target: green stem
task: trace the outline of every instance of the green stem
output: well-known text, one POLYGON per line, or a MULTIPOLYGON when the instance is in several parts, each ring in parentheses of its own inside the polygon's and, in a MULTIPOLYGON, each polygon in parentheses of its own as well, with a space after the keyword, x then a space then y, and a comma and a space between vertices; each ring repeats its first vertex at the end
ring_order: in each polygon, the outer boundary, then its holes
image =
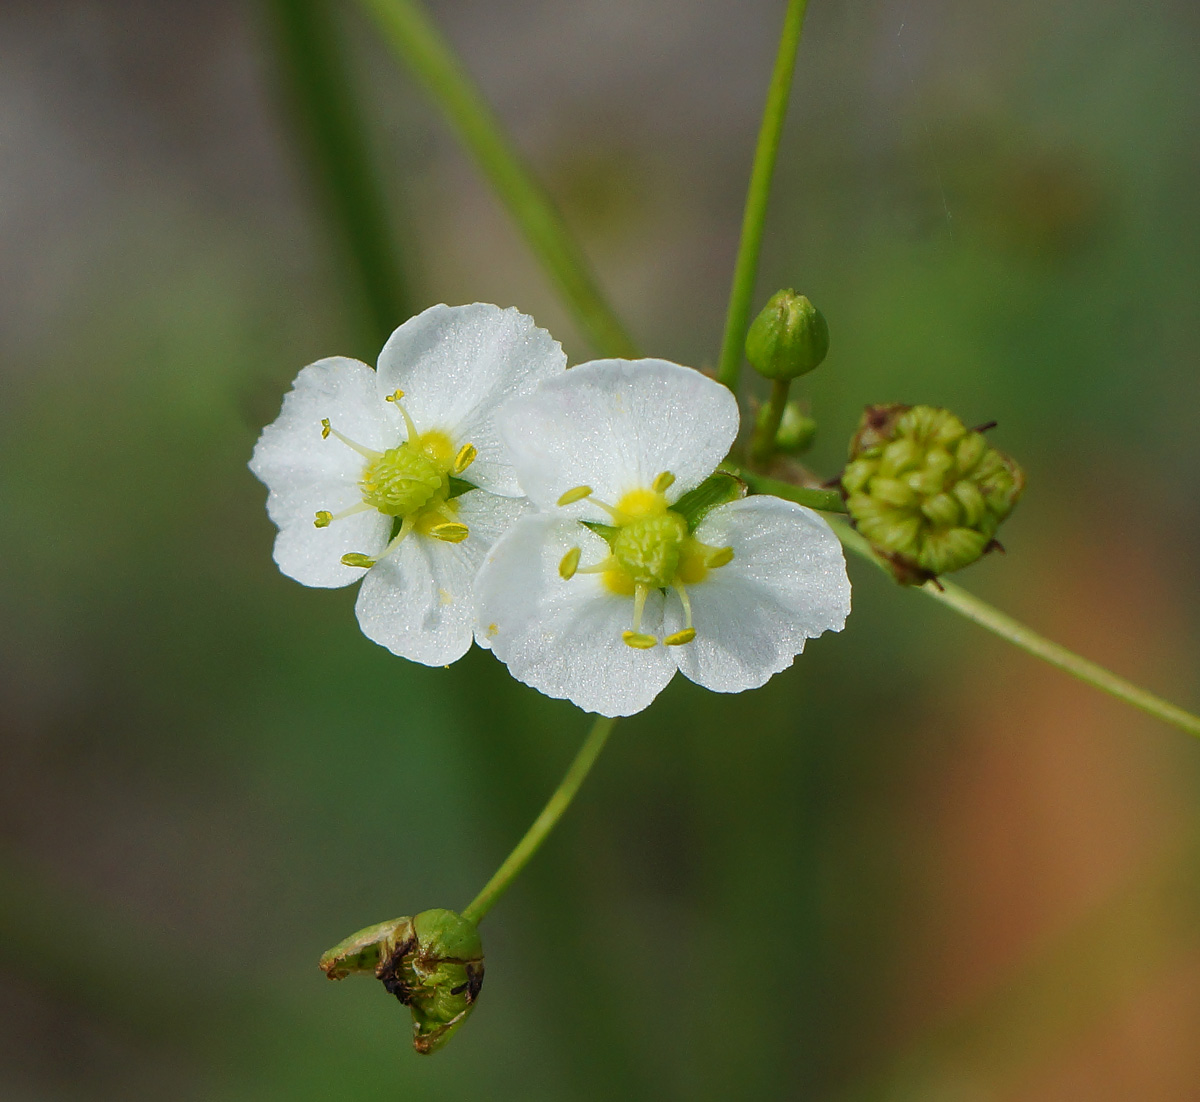
POLYGON ((509 210, 539 261, 550 275, 588 340, 605 356, 635 357, 635 346, 607 302, 582 251, 551 201, 507 136, 502 125, 431 19, 416 0, 359 0, 384 35, 384 39, 438 105, 509 210))
POLYGON ((333 18, 326 0, 266 0, 277 49, 283 83, 331 221, 338 227, 371 330, 371 344, 376 351, 394 328, 408 313, 407 294, 399 260, 394 250, 384 195, 372 166, 366 134, 333 18))
POLYGON ((616 721, 612 718, 598 716, 556 790, 524 836, 472 902, 462 912, 462 917, 474 923, 480 922, 500 896, 524 869, 568 808, 605 745, 616 721))
MULTIPOLYGON (((1194 736, 1200 737, 1200 718, 1112 673, 1103 667, 1040 635, 1023 624, 950 582, 942 580, 941 584, 927 583, 919 588, 920 592, 950 608, 1017 647, 1092 686, 1194 736)), ((842 521, 832 518, 831 523, 846 548, 882 567, 867 540, 842 521)))
POLYGON ((736 393, 748 325, 771 182, 788 102, 798 49, 808 0, 789 0, 785 21, 759 133, 744 212, 740 245, 735 267, 718 367, 718 380, 736 393))
POLYGON ((775 451, 776 439, 788 399, 791 379, 777 379, 772 381, 771 394, 762 416, 756 423, 750 446, 750 454, 752 461, 761 465, 768 463, 775 451))
POLYGON ((846 507, 840 492, 836 490, 806 487, 802 487, 742 470, 732 472, 747 483, 753 492, 773 495, 815 509, 827 512, 846 513, 846 507))

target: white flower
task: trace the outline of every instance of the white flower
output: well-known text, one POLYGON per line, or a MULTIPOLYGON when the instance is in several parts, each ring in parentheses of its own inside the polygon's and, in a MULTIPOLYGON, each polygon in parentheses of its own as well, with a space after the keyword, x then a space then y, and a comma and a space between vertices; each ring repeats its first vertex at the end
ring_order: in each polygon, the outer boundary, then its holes
POLYGON ((825 521, 809 509, 773 497, 757 496, 720 505, 703 514, 693 531, 673 505, 710 475, 733 443, 739 423, 736 401, 725 388, 693 370, 660 360, 605 360, 577 366, 502 409, 498 421, 523 487, 538 511, 520 519, 490 550, 475 585, 480 635, 516 678, 553 697, 566 698, 586 710, 614 717, 644 710, 677 671, 709 689, 731 693, 757 687, 790 664, 809 638, 841 628, 849 611, 850 590, 840 543, 825 521))
POLYGON ((492 414, 500 405, 564 370, 567 359, 558 343, 517 310, 478 304, 432 307, 397 328, 381 351, 377 371, 358 361, 336 356, 304 367, 285 398, 280 416, 262 432, 249 467, 269 487, 268 514, 279 529, 273 556, 283 573, 310 587, 341 587, 364 577, 355 609, 364 634, 398 655, 433 666, 452 662, 469 650, 473 633, 472 581, 492 542, 528 507, 499 438, 492 414), (453 477, 478 487, 454 496, 453 477))

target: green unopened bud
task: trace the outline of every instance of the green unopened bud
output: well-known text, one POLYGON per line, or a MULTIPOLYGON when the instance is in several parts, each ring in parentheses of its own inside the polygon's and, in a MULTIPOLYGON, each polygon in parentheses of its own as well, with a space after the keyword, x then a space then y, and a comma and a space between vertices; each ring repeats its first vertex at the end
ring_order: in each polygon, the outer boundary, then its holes
MULTIPOLYGON (((775 438, 775 449, 786 454, 800 455, 811 447, 817 428, 816 421, 801 408, 800 404, 790 400, 785 406, 775 438)), ((769 422, 769 406, 764 406, 758 411, 757 420, 759 426, 769 422)))
POLYGON ((413 1047, 420 1054, 430 1054, 444 1045, 473 1010, 484 978, 483 948, 476 925, 447 909, 431 909, 410 918, 404 917, 366 928, 344 940, 321 957, 320 968, 335 981, 353 973, 374 975, 391 995, 410 1008, 413 1020, 413 1047))
POLYGON ((891 404, 867 407, 850 447, 850 460, 842 474, 842 487, 850 517, 902 584, 920 584, 938 575, 965 567, 996 546, 995 532, 1012 510, 1024 489, 1025 475, 1016 461, 989 445, 981 432, 968 430, 952 412, 934 407, 891 404))
POLYGON ((745 345, 746 358, 758 373, 770 379, 792 380, 816 368, 826 357, 829 346, 829 330, 823 315, 806 297, 791 290, 781 290, 773 296, 749 328, 745 345))

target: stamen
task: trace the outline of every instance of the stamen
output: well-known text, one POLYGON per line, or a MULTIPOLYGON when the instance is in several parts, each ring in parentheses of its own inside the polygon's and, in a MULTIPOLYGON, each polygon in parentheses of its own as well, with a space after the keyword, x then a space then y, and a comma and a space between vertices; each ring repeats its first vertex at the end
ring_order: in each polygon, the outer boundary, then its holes
POLYGON ((706 565, 711 569, 715 569, 726 565, 734 559, 734 552, 732 547, 725 547, 715 551, 706 561, 706 565))
POLYGON ((559 565, 559 573, 563 580, 568 580, 573 577, 577 570, 581 554, 581 548, 577 547, 573 547, 564 555, 559 565))
POLYGON ((417 514, 414 513, 404 517, 399 530, 379 556, 377 561, 380 561, 387 557, 410 533, 415 525, 417 514))
POLYGON ((635 590, 634 603, 634 612, 632 628, 634 634, 640 633, 641 624, 644 608, 649 592, 649 587, 645 585, 637 585, 635 590))
POLYGON ((674 589, 678 593, 685 613, 686 623, 685 628, 664 638, 663 643, 668 646, 684 645, 692 641, 696 636, 696 632, 693 626, 692 611, 689 597, 683 585, 674 585, 674 589))
POLYGON ((683 645, 691 642, 696 636, 695 628, 687 628, 667 636, 663 640, 665 646, 674 646, 683 645))
POLYGON ((468 539, 469 529, 467 525, 456 522, 449 522, 434 526, 429 531, 429 535, 444 542, 458 543, 468 539))
POLYGON ((598 563, 590 566, 582 567, 578 567, 573 573, 584 574, 598 574, 605 573, 611 570, 620 569, 620 565, 614 556, 610 554, 605 559, 598 563))
POLYGON ((333 514, 326 510, 319 510, 315 515, 314 526, 318 528, 326 528, 333 522, 371 509, 371 506, 361 502, 333 514))
POLYGON ((588 497, 592 494, 592 487, 585 485, 579 485, 567 491, 561 495, 557 502, 557 506, 566 506, 588 497))
POLYGON ((467 443, 460 449, 455 457, 452 467, 452 473, 456 475, 462 474, 471 464, 477 456, 477 449, 473 444, 467 443))
POLYGON ((323 418, 321 422, 322 426, 322 438, 327 439, 331 434, 368 460, 375 461, 379 459, 383 453, 368 448, 349 438, 332 426, 329 418, 323 418))
POLYGON ((658 493, 664 493, 675 481, 675 476, 670 471, 664 471, 657 475, 652 484, 653 490, 658 493))
POLYGON ((407 433, 407 442, 415 444, 418 438, 418 434, 412 419, 400 401, 405 395, 404 391, 398 388, 390 395, 386 396, 385 401, 393 403, 402 416, 406 425, 407 433))
POLYGON ((646 634, 637 633, 627 630, 622 633, 622 638, 626 645, 636 649, 651 649, 657 645, 658 640, 655 636, 646 634))
POLYGON ((349 567, 362 568, 370 568, 377 564, 376 560, 364 554, 358 553, 346 553, 341 558, 342 564, 349 567))

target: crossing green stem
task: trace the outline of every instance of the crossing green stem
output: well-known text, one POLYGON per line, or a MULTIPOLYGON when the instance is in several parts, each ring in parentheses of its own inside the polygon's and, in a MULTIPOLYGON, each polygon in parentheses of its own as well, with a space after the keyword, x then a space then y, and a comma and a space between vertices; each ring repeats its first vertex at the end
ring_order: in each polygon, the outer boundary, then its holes
POLYGON ((331 223, 337 228, 371 333, 365 347, 373 355, 393 329, 411 312, 402 269, 395 247, 379 177, 371 161, 366 131, 329 0, 267 0, 266 11, 275 42, 284 91, 331 223))
MULTIPOLYGON (((932 581, 918 588, 921 593, 935 600, 1017 647, 1092 686, 1194 736, 1200 737, 1200 718, 1038 634, 1028 627, 949 581, 941 581, 940 586, 932 581)), ((880 566, 867 540, 839 518, 828 518, 846 548, 880 566)))
POLYGON ((745 204, 741 235, 718 364, 718 380, 736 392, 749 320, 772 177, 779 147, 808 0, 789 0, 782 34, 762 120, 745 204))
POLYGON ((777 379, 772 381, 771 393, 762 420, 756 423, 750 447, 751 459, 758 464, 766 464, 775 452, 776 439, 786 406, 790 388, 790 379, 777 379))
POLYGON ((360 0, 361 7, 372 17, 389 46, 441 110, 508 209, 543 268, 547 272, 590 343, 605 356, 630 357, 637 355, 632 341, 605 298, 582 251, 550 199, 508 137, 502 125, 432 20, 416 0, 360 0))
POLYGON ((789 500, 813 509, 829 512, 846 513, 846 507, 840 491, 831 489, 803 487, 743 470, 734 470, 735 474, 749 485, 754 492, 768 494, 789 500))

